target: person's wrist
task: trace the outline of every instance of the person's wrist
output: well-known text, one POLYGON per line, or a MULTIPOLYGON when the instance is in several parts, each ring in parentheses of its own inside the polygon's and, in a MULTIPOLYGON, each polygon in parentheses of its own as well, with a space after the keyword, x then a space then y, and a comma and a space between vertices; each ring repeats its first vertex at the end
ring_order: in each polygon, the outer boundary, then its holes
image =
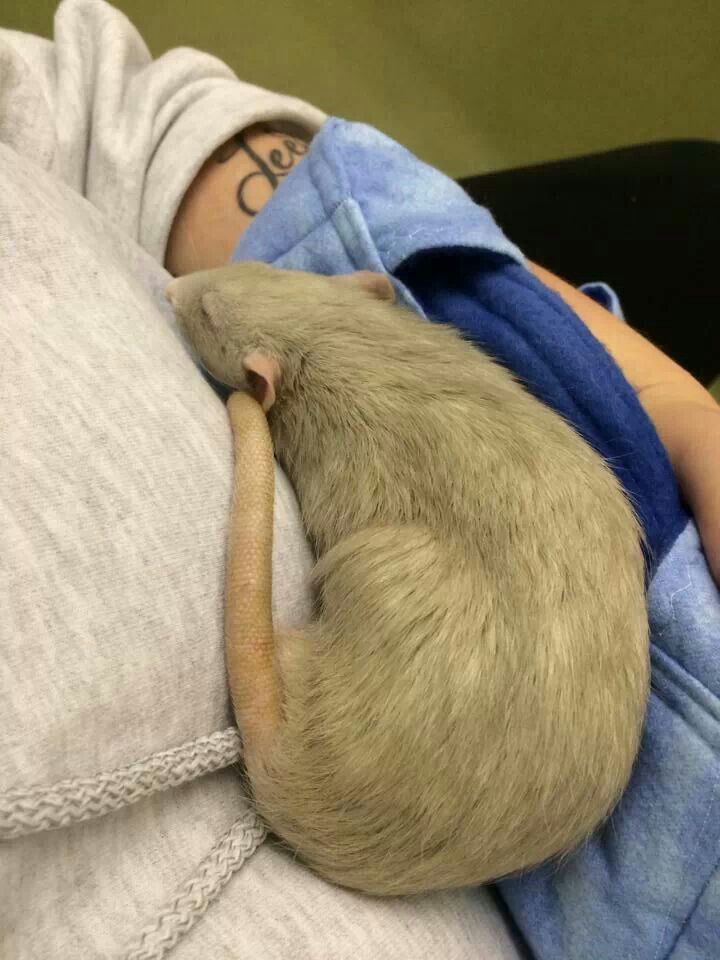
POLYGON ((704 407, 694 412, 694 425, 688 433, 682 457, 681 472, 681 487, 698 527, 708 563, 716 583, 720 588, 720 484, 717 480, 720 476, 720 406, 714 410, 704 407))
POLYGON ((675 399, 671 396, 656 399, 646 398, 645 410, 651 417, 669 458, 683 497, 696 522, 710 569, 717 584, 720 585, 720 484, 716 481, 720 474, 720 408, 708 394, 708 399, 675 399))

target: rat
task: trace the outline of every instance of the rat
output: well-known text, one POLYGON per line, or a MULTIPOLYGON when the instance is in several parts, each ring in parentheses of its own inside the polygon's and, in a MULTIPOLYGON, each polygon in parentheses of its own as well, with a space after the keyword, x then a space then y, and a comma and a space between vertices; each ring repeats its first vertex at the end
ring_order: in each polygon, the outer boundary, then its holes
POLYGON ((226 572, 226 657, 232 703, 243 740, 245 773, 256 809, 282 844, 325 880, 373 895, 405 895, 490 882, 570 854, 612 814, 629 780, 639 747, 649 692, 649 637, 641 527, 618 480, 603 459, 562 417, 539 401, 508 370, 449 325, 434 322, 397 303, 389 277, 365 271, 330 277, 249 262, 185 275, 167 287, 179 326, 206 371, 231 391, 227 406, 233 429, 235 468, 226 572), (291 632, 274 627, 270 610, 274 455, 291 480, 316 560, 312 576, 316 607, 312 622, 291 632))

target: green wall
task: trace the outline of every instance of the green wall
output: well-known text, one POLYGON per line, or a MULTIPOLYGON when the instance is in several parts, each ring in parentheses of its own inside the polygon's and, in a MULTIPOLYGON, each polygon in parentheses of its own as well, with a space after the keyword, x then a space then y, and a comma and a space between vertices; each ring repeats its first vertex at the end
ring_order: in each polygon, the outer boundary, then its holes
MULTIPOLYGON (((332 114, 365 121, 377 126, 453 177, 653 140, 682 137, 720 139, 720 0, 608 0, 593 4, 561 0, 351 0, 173 0, 168 6, 145 0, 120 0, 115 4, 134 20, 155 56, 174 46, 193 46, 213 53, 230 64, 242 79, 307 99, 332 114)), ((51 36, 55 0, 2 0, 1 25, 51 36)))
MULTIPOLYGON (((231 65, 242 79, 309 99, 328 112, 374 124, 453 177, 650 140, 679 137, 720 138, 720 2, 712 0, 608 0, 593 4, 553 0, 344 0, 173 0, 167 5, 145 0, 119 0, 116 4, 136 23, 155 55, 172 46, 189 45, 213 52, 231 65)), ((50 35, 55 2, 51 0, 2 0, 1 25, 50 35)))

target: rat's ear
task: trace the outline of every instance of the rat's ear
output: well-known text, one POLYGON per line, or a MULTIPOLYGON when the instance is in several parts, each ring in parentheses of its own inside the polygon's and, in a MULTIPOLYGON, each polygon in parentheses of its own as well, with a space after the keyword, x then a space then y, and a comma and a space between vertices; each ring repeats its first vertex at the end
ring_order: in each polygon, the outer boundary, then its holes
POLYGON ((280 382, 281 371, 278 361, 273 357, 261 351, 253 351, 243 358, 243 366, 246 372, 251 391, 266 413, 273 405, 276 398, 276 392, 280 382))
POLYGON ((347 274, 334 276, 332 279, 337 282, 358 286, 377 299, 395 302, 395 292, 392 284, 387 274, 362 270, 347 274))

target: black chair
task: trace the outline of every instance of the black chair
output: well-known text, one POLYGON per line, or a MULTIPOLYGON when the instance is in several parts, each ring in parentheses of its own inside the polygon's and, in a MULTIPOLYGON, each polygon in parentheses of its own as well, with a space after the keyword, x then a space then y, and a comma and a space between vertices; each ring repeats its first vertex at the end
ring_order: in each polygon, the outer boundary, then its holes
POLYGON ((460 183, 476 202, 488 207, 509 238, 529 257, 575 285, 592 280, 606 280, 618 293, 628 322, 707 386, 720 372, 720 244, 716 238, 720 225, 720 143, 698 140, 681 140, 655 143, 459 179, 460 183))

